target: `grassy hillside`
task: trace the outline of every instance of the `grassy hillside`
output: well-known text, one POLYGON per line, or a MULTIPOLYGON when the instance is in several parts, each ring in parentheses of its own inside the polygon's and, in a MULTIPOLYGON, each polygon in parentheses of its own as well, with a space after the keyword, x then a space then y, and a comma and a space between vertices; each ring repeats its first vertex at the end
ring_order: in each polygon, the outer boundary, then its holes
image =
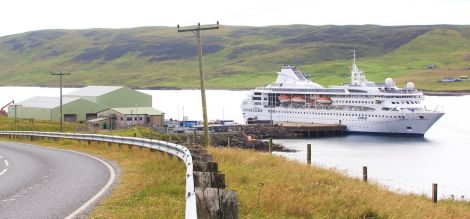
MULTIPOLYGON (((470 82, 448 83, 437 82, 443 77, 466 75, 470 74, 470 26, 397 26, 391 27, 370 25, 356 26, 320 26, 292 25, 285 26, 251 27, 222 26, 220 30, 203 32, 204 60, 208 88, 251 88, 267 84, 276 78, 276 73, 282 64, 296 64, 303 71, 312 75, 312 79, 324 85, 341 83, 349 80, 349 68, 352 50, 357 50, 359 67, 365 71, 370 80, 380 81, 389 76, 396 78, 400 85, 412 79, 420 89, 441 90, 470 90, 470 82), (436 64, 439 69, 431 70, 425 69, 428 64, 436 64)), ((196 54, 195 37, 190 33, 178 33, 175 27, 142 27, 129 29, 48 30, 23 33, 0 38, 0 85, 57 85, 57 81, 48 74, 52 71, 64 71, 73 73, 65 79, 65 85, 114 85, 119 84, 137 87, 163 87, 194 88, 198 87, 198 74, 196 54)))

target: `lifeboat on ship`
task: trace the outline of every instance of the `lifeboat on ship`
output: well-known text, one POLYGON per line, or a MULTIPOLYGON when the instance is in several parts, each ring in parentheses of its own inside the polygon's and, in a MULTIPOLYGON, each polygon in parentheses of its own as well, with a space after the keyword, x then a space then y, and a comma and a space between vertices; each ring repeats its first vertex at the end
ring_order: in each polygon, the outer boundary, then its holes
POLYGON ((316 100, 317 103, 322 104, 331 104, 332 102, 331 98, 329 97, 318 97, 316 100))
POLYGON ((280 103, 287 103, 291 101, 291 98, 287 95, 282 95, 278 96, 278 99, 280 103))
POLYGON ((306 101, 306 99, 304 97, 300 96, 295 96, 293 97, 292 97, 291 101, 297 103, 305 103, 306 101))

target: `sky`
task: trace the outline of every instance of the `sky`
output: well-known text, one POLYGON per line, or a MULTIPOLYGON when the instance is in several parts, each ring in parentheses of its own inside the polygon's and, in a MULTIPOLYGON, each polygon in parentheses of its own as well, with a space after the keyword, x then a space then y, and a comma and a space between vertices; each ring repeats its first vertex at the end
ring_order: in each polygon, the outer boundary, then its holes
POLYGON ((0 7, 0 36, 42 29, 76 29, 99 28, 126 28, 144 26, 160 26, 193 25, 199 22, 203 24, 210 24, 219 21, 223 25, 264 26, 271 25, 305 24, 312 25, 357 25, 366 24, 389 25, 461 24, 470 24, 470 0, 357 0, 353 1, 343 0, 233 0, 229 1, 219 0, 193 0, 189 1, 173 0, 79 0, 2 0, 0 7))

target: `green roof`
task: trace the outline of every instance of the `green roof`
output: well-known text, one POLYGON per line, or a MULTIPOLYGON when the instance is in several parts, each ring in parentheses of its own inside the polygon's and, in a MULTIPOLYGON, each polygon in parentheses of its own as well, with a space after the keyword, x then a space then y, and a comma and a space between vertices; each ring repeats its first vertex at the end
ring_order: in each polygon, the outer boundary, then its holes
POLYGON ((161 111, 151 107, 129 107, 127 108, 110 108, 113 110, 118 112, 122 114, 127 114, 127 115, 131 114, 144 115, 142 114, 149 115, 161 115, 165 114, 161 111))

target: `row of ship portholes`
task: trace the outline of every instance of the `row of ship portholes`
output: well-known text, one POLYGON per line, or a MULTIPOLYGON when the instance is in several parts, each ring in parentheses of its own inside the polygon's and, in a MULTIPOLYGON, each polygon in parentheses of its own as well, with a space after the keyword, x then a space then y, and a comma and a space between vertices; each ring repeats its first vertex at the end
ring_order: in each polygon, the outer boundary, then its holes
POLYGON ((337 103, 352 103, 367 104, 374 104, 374 102, 372 101, 358 101, 342 100, 335 100, 332 102, 337 103))
MULTIPOLYGON (((420 102, 418 101, 401 101, 401 104, 420 104, 420 102)), ((391 101, 392 104, 400 104, 400 102, 391 101)))
POLYGON ((268 113, 280 113, 299 114, 307 114, 316 115, 335 116, 347 116, 362 117, 366 117, 385 118, 396 118, 405 119, 405 117, 403 116, 398 116, 380 115, 373 115, 357 114, 339 113, 327 113, 309 112, 296 112, 284 111, 268 110, 268 113))

